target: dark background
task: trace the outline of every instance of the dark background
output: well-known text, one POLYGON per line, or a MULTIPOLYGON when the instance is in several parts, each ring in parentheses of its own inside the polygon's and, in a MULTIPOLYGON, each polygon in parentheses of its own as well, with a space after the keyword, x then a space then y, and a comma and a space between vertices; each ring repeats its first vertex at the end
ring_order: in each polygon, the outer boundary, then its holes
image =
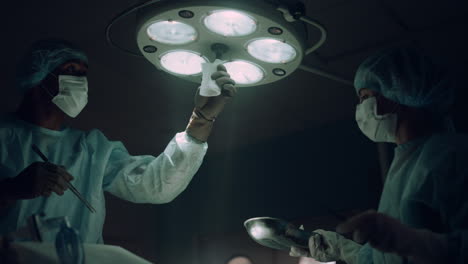
MULTIPOLYGON (((205 161, 186 191, 168 205, 138 205, 107 196, 107 216, 104 234, 105 243, 120 245, 154 262, 168 264, 178 263, 213 264, 222 263, 233 254, 247 254, 257 263, 298 263, 297 259, 289 258, 286 253, 271 251, 252 242, 244 232, 243 223, 248 218, 258 216, 274 216, 306 224, 306 230, 321 227, 333 228, 335 220, 328 218, 328 209, 344 212, 367 209, 376 206, 381 188, 381 178, 376 146, 361 134, 354 120, 356 99, 354 88, 303 71, 298 70, 287 78, 269 85, 239 89, 238 95, 228 106, 216 122, 205 161)), ((193 96, 197 85, 159 71, 145 59, 128 56, 108 46, 104 34, 105 26, 115 15, 136 2, 131 0, 69 1, 46 0, 42 1, 18 1, 2 3, 2 47, 0 111, 5 112, 14 111, 21 99, 14 87, 15 66, 29 45, 38 39, 53 37, 68 39, 84 49, 90 57, 90 102, 80 116, 71 123, 81 129, 100 128, 110 139, 123 141, 130 153, 159 155, 175 133, 185 128, 193 106, 193 96)), ((413 41, 440 63, 452 74, 457 91, 457 102, 454 113, 456 125, 459 131, 467 131, 466 83, 468 54, 466 1, 311 0, 306 2, 307 15, 321 22, 329 31, 328 41, 316 53, 305 59, 305 63, 335 72, 351 80, 358 65, 364 58, 380 49, 413 41)), ((135 49, 135 18, 130 17, 115 27, 115 36, 135 49)), ((315 33, 310 29, 312 45, 315 33)))

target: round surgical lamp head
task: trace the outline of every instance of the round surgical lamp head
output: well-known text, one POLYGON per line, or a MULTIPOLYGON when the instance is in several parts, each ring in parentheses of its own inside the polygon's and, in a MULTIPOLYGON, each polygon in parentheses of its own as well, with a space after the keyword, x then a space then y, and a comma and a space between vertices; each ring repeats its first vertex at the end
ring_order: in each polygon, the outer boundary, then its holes
POLYGON ((238 87, 261 85, 278 81, 286 77, 298 68, 304 55, 305 43, 305 35, 304 26, 299 22, 291 23, 286 21, 281 13, 276 10, 276 6, 263 1, 231 0, 218 1, 214 0, 182 0, 178 1, 161 1, 143 8, 138 12, 137 43, 143 56, 158 68, 180 78, 199 83, 201 82, 201 63, 206 61, 213 62, 217 57, 224 61, 227 71, 236 82, 238 87), (229 47, 222 53, 212 51, 213 44, 221 44, 229 47))

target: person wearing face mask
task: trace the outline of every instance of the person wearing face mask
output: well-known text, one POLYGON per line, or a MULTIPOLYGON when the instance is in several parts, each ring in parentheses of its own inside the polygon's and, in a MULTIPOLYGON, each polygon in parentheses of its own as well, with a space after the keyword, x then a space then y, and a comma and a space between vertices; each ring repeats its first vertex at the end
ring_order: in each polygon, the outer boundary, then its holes
MULTIPOLYGON (((79 231, 82 241, 86 243, 103 243, 102 232, 105 215, 104 190, 130 202, 160 204, 170 202, 185 189, 200 166, 207 150, 207 140, 215 120, 227 102, 236 92, 235 84, 223 66, 218 66, 218 71, 211 76, 222 90, 221 95, 214 97, 201 97, 197 91, 194 110, 185 131, 176 134, 159 156, 131 156, 121 142, 110 141, 98 130, 83 131, 69 127, 65 123, 67 116, 73 118, 78 116, 88 102, 88 83, 87 79, 88 59, 84 52, 68 42, 60 40, 43 40, 34 44, 21 62, 18 71, 17 86, 24 95, 23 99, 16 113, 3 116, 0 121, 0 235, 8 234, 26 225, 29 217, 34 214, 43 213, 49 218, 67 216, 72 227, 79 231), (97 211, 92 212, 67 188, 69 181, 97 211), (44 163, 39 155, 32 150, 32 145, 36 145, 49 161, 44 163)), ((50 242, 54 241, 52 237, 44 240, 50 242)))
POLYGON ((370 57, 361 64, 356 74, 354 84, 360 101, 356 110, 356 120, 361 131, 372 141, 396 143, 394 159, 388 172, 377 212, 371 210, 353 217, 337 227, 335 232, 316 229, 317 234, 309 238, 309 251, 294 247, 290 251, 290 256, 300 256, 311 257, 323 262, 341 260, 347 263, 372 264, 429 263, 468 263, 468 141, 466 136, 455 133, 449 112, 454 100, 454 93, 447 77, 430 59, 412 47, 391 49, 370 57), (354 240, 347 239, 340 234, 350 234, 354 240))

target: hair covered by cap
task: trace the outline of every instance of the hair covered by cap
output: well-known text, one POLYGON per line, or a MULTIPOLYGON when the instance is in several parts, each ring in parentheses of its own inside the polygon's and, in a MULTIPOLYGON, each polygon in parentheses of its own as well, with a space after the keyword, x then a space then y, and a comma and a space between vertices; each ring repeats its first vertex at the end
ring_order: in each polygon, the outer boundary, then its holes
POLYGON ((17 71, 17 78, 16 83, 21 93, 25 93, 29 89, 37 85, 46 78, 48 74, 52 72, 61 65, 69 61, 76 60, 82 61, 88 64, 88 59, 85 53, 67 41, 55 39, 48 39, 46 40, 41 40, 33 44, 20 62, 17 71))
POLYGON ((358 94, 360 89, 365 88, 378 92, 386 98, 403 105, 418 108, 423 108, 433 113, 443 115, 449 111, 454 101, 454 95, 453 88, 448 79, 441 69, 432 62, 430 58, 424 55, 419 51, 412 47, 401 47, 388 50, 367 58, 359 67, 355 76, 354 85, 358 94))

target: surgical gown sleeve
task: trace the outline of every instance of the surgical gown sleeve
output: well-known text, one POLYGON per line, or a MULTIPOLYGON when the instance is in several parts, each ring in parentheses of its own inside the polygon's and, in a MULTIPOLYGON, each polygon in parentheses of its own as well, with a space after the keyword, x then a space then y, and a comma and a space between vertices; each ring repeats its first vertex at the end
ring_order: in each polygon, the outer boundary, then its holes
POLYGON ((201 143, 192 138, 184 132, 177 134, 168 144, 163 153, 156 157, 148 155, 140 156, 131 156, 121 142, 115 142, 107 141, 102 150, 96 150, 97 152, 104 151, 107 159, 102 161, 107 163, 105 167, 103 183, 103 189, 120 198, 137 203, 153 203, 157 204, 170 202, 180 194, 187 186, 201 165, 202 161, 207 150, 207 143, 201 143))
POLYGON ((372 250, 373 250, 371 247, 367 242, 366 244, 362 246, 358 253, 358 264, 373 264, 372 254, 372 250))

